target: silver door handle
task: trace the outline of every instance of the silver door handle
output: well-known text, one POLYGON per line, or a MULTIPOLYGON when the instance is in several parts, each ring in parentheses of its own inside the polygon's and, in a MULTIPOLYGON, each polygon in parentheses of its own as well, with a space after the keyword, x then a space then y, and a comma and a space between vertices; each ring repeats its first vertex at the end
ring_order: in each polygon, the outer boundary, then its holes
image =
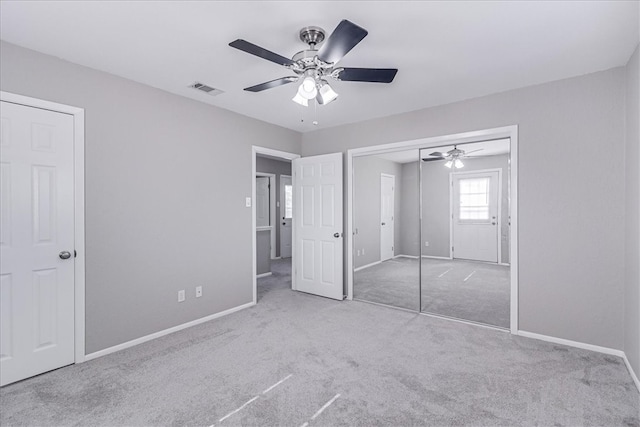
POLYGON ((334 235, 332 235, 336 238, 339 238, 340 237, 340 233, 336 233, 338 232, 334 233, 334 235))
POLYGON ((68 251, 63 251, 59 253, 59 257, 64 260, 71 258, 71 253, 68 251))

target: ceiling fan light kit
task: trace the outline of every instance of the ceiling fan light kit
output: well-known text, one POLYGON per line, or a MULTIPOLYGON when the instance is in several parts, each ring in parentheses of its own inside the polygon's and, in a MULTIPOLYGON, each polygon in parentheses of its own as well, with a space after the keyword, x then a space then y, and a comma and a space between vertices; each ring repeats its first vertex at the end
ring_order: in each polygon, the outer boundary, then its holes
POLYGON ((469 154, 483 150, 483 148, 475 149, 477 150, 467 151, 460 149, 459 150, 455 144, 454 148, 445 153, 439 152, 433 152, 428 155, 430 156, 421 160, 425 162, 432 161, 448 160, 443 164, 447 168, 460 169, 464 167, 464 164, 461 159, 469 155, 469 154))
POLYGON ((392 83, 398 69, 366 68, 352 68, 336 67, 335 65, 368 34, 366 30, 347 20, 342 20, 330 36, 325 40, 326 33, 322 28, 313 26, 302 28, 299 33, 300 39, 310 47, 299 52, 289 59, 241 39, 229 43, 230 46, 278 64, 294 72, 298 76, 289 76, 245 88, 244 91, 258 92, 302 80, 295 95, 291 100, 303 106, 308 106, 308 102, 315 99, 318 104, 325 105, 337 99, 338 94, 328 83, 327 78, 342 81, 353 81, 383 83, 392 83), (315 47, 323 43, 319 50, 315 47))

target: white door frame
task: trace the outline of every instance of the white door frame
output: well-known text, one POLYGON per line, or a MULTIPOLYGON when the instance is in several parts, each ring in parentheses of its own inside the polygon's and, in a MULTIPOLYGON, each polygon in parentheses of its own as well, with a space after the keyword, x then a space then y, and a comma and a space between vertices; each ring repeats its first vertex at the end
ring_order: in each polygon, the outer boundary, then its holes
POLYGON ((75 363, 85 362, 85 226, 84 203, 84 147, 85 143, 84 122, 84 109, 77 107, 47 101, 7 92, 0 91, 0 100, 6 102, 72 115, 74 120, 74 224, 74 240, 74 249, 76 253, 74 260, 74 315, 75 319, 74 330, 74 347, 75 363))
POLYGON ((447 145, 458 144, 508 138, 510 139, 510 213, 511 217, 510 238, 510 282, 511 286, 510 303, 510 330, 512 334, 517 334, 519 330, 518 319, 518 183, 518 124, 503 127, 480 130, 399 142, 378 145, 347 150, 347 198, 346 245, 347 296, 348 300, 353 300, 353 204, 354 184, 353 173, 353 158, 367 155, 388 153, 401 150, 427 148, 447 145))
MULTIPOLYGON (((280 213, 282 216, 285 208, 284 206, 285 198, 285 191, 282 178, 287 178, 291 180, 291 184, 293 185, 293 169, 291 175, 281 174, 279 175, 280 197, 280 213)), ((282 248, 283 244, 282 235, 282 227, 278 227, 280 228, 280 258, 282 258, 282 248)), ((293 224, 291 224, 292 232, 292 239, 293 237, 293 227, 292 229, 293 224)), ((278 222, 282 221, 281 220, 280 216, 278 216, 278 222)), ((293 245, 292 250, 293 252, 293 245)), ((292 242, 293 244, 293 239, 292 242)))
POLYGON ((502 169, 498 168, 492 168, 490 169, 474 170, 455 172, 450 172, 449 177, 449 207, 450 243, 449 247, 450 251, 450 259, 453 259, 453 224, 454 204, 453 183, 454 175, 460 175, 482 173, 498 172, 498 188, 497 211, 497 264, 502 264, 502 241, 501 237, 502 229, 502 188, 502 169))
MULTIPOLYGON (((256 209, 255 205, 256 195, 256 160, 257 154, 261 154, 279 159, 292 160, 301 157, 301 155, 282 151, 258 146, 252 145, 252 184, 251 199, 252 221, 251 227, 252 239, 252 269, 253 291, 253 303, 257 304, 257 268, 256 264, 257 260, 257 256, 256 252, 257 248, 256 237, 256 209)), ((293 266, 294 249, 295 241, 292 237, 292 264, 293 266)), ((296 289, 294 276, 292 273, 292 289, 296 289)), ((292 184, 295 179, 295 177, 292 177, 292 184)))
MULTIPOLYGON (((391 260, 395 257, 395 202, 395 175, 384 173, 380 173, 380 195, 381 199, 380 210, 381 218, 382 216, 382 181, 383 177, 391 178, 393 181, 392 187, 393 199, 393 207, 392 205, 393 215, 392 213, 393 222, 391 228, 393 250, 391 260)), ((380 260, 383 261, 382 256, 383 251, 382 246, 383 239, 382 238, 382 219, 379 226, 380 228, 380 260)))
POLYGON ((261 230, 270 229, 270 259, 276 259, 276 210, 275 203, 276 205, 275 197, 276 175, 272 173, 268 173, 256 172, 256 177, 269 177, 269 226, 256 227, 256 231, 261 230))

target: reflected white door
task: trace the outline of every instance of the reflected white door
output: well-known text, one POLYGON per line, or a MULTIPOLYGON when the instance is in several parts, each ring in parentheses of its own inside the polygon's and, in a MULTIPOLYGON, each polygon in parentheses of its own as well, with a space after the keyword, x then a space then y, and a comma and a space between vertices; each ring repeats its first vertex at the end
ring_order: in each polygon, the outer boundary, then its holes
POLYGON ((270 177, 256 177, 256 227, 266 227, 270 226, 270 189, 269 187, 270 183, 270 177))
POLYGON ((290 258, 292 254, 292 227, 293 205, 293 189, 291 176, 280 175, 280 207, 281 218, 280 235, 280 254, 281 258, 290 258))
POLYGON ((295 288, 300 291, 340 300, 343 300, 343 239, 342 152, 325 155, 293 159, 294 210, 293 215, 295 247, 294 266, 295 288))
POLYGON ((452 192, 453 224, 452 228, 453 238, 453 254, 454 258, 498 263, 499 225, 499 209, 498 204, 500 187, 499 183, 500 175, 499 171, 459 173, 452 173, 452 192))
POLYGON ((0 251, 0 383, 4 385, 73 363, 74 359, 74 250, 73 116, 10 103, 1 102, 0 179, 1 224, 0 251), (60 258, 64 251, 69 251, 70 258, 60 258))
POLYGON ((381 199, 380 216, 381 220, 380 227, 381 261, 385 261, 394 257, 394 196, 395 178, 393 175, 381 174, 381 199))

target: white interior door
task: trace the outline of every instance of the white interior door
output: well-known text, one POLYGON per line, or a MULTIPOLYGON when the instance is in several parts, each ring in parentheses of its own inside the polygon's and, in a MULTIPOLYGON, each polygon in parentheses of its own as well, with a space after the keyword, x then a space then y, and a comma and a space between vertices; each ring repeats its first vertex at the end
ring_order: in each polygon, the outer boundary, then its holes
POLYGON ((0 179, 1 224, 0 241, 0 383, 4 385, 73 363, 74 359, 74 221, 73 116, 10 103, 1 102, 0 179))
POLYGON ((381 174, 381 199, 380 216, 381 220, 380 227, 381 261, 385 261, 394 257, 394 200, 395 176, 386 174, 381 174))
POLYGON ((342 300, 344 295, 343 284, 343 234, 342 153, 301 158, 293 160, 294 182, 294 206, 293 217, 295 246, 294 267, 295 286, 297 290, 335 299, 342 300))
POLYGON ((270 190, 269 185, 270 181, 269 177, 256 177, 256 227, 266 227, 270 226, 270 200, 269 202, 270 190))
POLYGON ((458 173, 452 173, 452 193, 453 223, 452 227, 453 239, 453 258, 492 262, 498 262, 499 227, 499 214, 498 203, 500 196, 499 171, 481 171, 480 172, 458 173))
POLYGON ((281 218, 280 235, 280 254, 281 258, 290 258, 292 254, 292 228, 293 206, 293 189, 291 176, 280 175, 280 207, 281 218))

